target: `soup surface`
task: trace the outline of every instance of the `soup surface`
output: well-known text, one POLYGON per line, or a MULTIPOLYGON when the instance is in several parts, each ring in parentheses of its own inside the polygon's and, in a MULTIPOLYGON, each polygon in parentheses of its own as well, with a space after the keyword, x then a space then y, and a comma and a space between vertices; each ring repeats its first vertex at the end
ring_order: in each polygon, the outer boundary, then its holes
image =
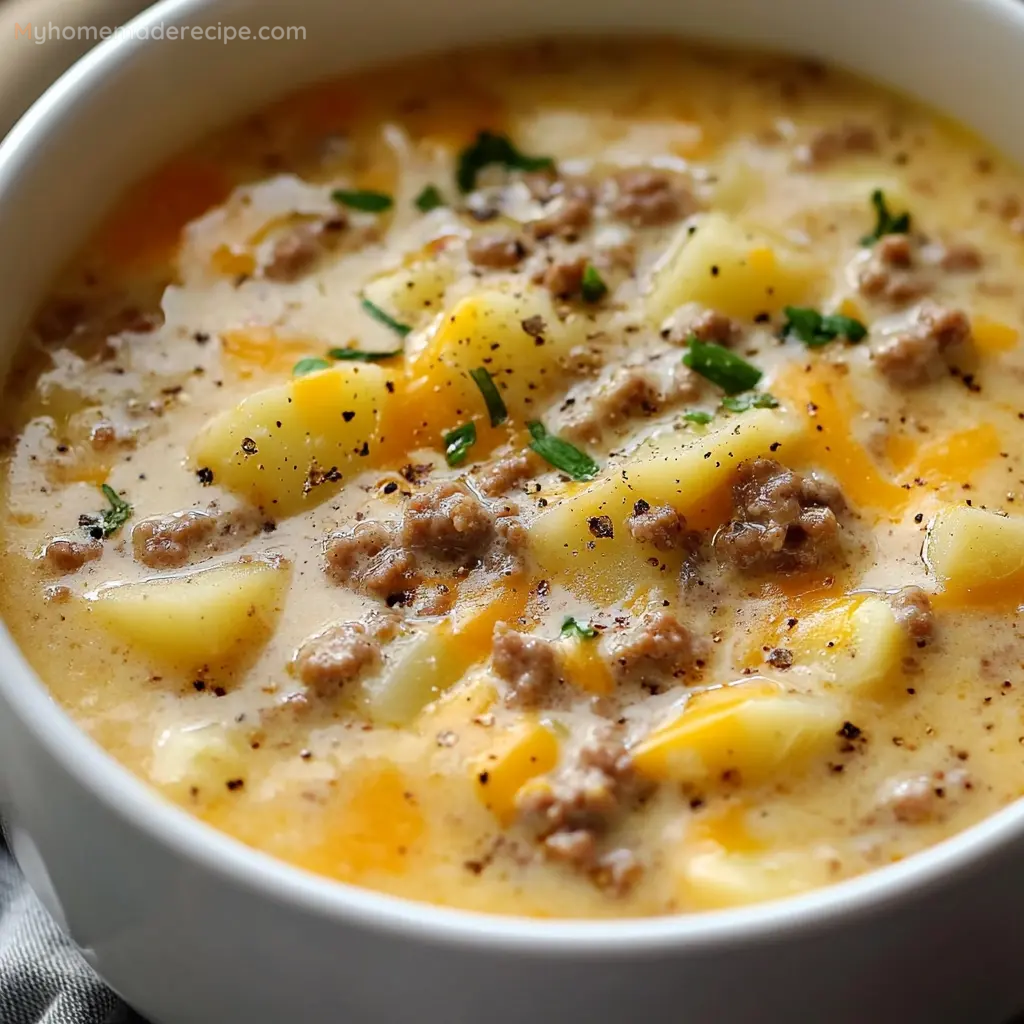
POLYGON ((1016 168, 937 115, 843 74, 794 61, 637 41, 552 43, 417 61, 314 88, 211 138, 136 185, 110 215, 40 309, 9 378, 4 400, 1 613, 31 663, 75 719, 120 761, 190 812, 245 842, 317 873, 413 898, 487 911, 545 916, 655 915, 743 904, 816 887, 906 857, 1005 806, 1024 790, 1024 654, 1017 609, 1024 599, 1023 358, 1024 183, 1016 168))

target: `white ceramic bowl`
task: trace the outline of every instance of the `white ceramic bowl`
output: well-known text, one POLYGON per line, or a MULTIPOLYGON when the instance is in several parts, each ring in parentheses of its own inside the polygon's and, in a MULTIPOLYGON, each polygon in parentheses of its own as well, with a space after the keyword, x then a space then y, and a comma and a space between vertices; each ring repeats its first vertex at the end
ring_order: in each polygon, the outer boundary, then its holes
MULTIPOLYGON (((14 852, 37 891, 98 971, 133 1005, 158 1024, 328 1024, 514 1024, 570 1024, 667 1020, 682 1024, 772 1022, 996 1024, 1024 1004, 1024 805, 1017 805, 947 843, 877 873, 786 902, 706 915, 650 920, 562 923, 480 916, 401 901, 317 878, 254 852, 200 824, 149 791, 88 740, 50 699, 5 632, 0 637, 0 798, 14 852)), ((164 0, 133 25, 304 25, 306 41, 234 43, 121 39, 92 51, 38 102, 0 149, 0 367, 52 276, 127 183, 201 133, 306 81, 369 61, 459 43, 564 32, 675 32, 792 51, 838 62, 926 99, 972 124, 1013 156, 1024 158, 1019 112, 1024 95, 1024 5, 1008 0, 681 0, 386 0, 346 4, 331 0, 164 0)))

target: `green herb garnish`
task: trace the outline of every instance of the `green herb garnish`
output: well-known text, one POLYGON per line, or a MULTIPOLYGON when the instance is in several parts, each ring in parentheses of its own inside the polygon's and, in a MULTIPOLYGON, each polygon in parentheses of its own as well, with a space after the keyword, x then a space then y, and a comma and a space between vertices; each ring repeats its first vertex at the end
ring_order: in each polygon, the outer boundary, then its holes
POLYGON ((412 329, 411 325, 404 324, 393 318, 378 306, 368 299, 364 297, 361 301, 362 308, 373 318, 391 329, 404 338, 412 329))
POLYGON ((463 150, 459 155, 456 175, 456 180, 461 193, 472 192, 476 186, 477 175, 484 167, 494 164, 500 164, 510 169, 529 171, 547 170, 554 168, 554 159, 545 156, 535 157, 524 154, 515 146, 507 136, 486 131, 480 131, 472 145, 463 150))
POLYGON ((564 638, 592 639, 598 637, 598 631, 588 622, 580 622, 571 616, 567 616, 563 621, 560 632, 560 636, 564 638))
POLYGON ((574 479, 582 481, 593 479, 599 471, 599 466, 589 455, 583 452, 570 443, 556 436, 549 434, 543 424, 538 421, 532 421, 526 424, 532 438, 529 447, 554 467, 561 470, 574 479))
POLYGON ((293 367, 293 374, 296 376, 301 376, 329 368, 331 364, 328 360, 318 357, 310 357, 299 360, 293 367))
POLYGON ((387 194, 370 190, 352 190, 338 189, 331 193, 332 200, 337 203, 359 211, 377 213, 389 210, 393 205, 393 198, 387 194))
POLYGON ((490 373, 486 368, 482 367, 468 371, 471 377, 479 389, 485 401, 492 426, 498 426, 506 420, 508 415, 506 406, 490 373))
POLYGON ((787 318, 783 326, 782 333, 783 337, 795 337, 810 347, 820 347, 840 337, 844 337, 849 341, 855 343, 864 339, 868 332, 866 326, 857 319, 838 314, 824 315, 811 308, 785 306, 784 311, 787 318))
POLYGON ((861 245, 870 246, 884 236, 890 234, 903 234, 909 232, 911 224, 911 218, 908 211, 894 216, 888 208, 883 190, 877 189, 872 192, 871 201, 876 213, 876 225, 872 233, 861 238, 861 245))
POLYGON ((421 212, 426 213, 431 211, 436 208, 446 205, 443 196, 437 187, 432 184, 428 184, 421 191, 414 200, 415 205, 421 212))
POLYGON ((448 465, 453 467, 462 463, 465 459, 470 449, 477 439, 476 428, 474 422, 470 421, 445 434, 443 438, 445 446, 445 454, 448 465))
POLYGON ((727 394, 732 395, 753 389, 761 379, 763 373, 754 366, 722 346, 711 342, 703 342, 691 335, 688 343, 689 348, 683 359, 684 364, 724 390, 727 394))
POLYGON ((340 361, 356 361, 375 362, 395 357, 402 354, 403 350, 399 349, 391 351, 373 352, 356 349, 331 348, 328 352, 328 356, 332 359, 340 361))
POLYGON ((684 421, 705 425, 711 422, 713 418, 713 414, 703 410, 689 410, 683 413, 682 417, 684 421))
POLYGON ((727 396, 722 401, 722 407, 731 412, 738 413, 745 412, 753 408, 755 409, 776 408, 779 404, 778 400, 769 393, 759 392, 751 392, 735 396, 727 396))
POLYGON ((588 263, 583 273, 581 284, 581 294, 586 303, 595 303, 601 300, 608 292, 608 288, 596 267, 588 263))
POLYGON ((94 516, 80 516, 80 525, 87 528, 90 535, 97 539, 106 538, 118 532, 132 516, 134 511, 132 505, 122 499, 114 489, 107 484, 103 484, 100 489, 111 507, 94 516))

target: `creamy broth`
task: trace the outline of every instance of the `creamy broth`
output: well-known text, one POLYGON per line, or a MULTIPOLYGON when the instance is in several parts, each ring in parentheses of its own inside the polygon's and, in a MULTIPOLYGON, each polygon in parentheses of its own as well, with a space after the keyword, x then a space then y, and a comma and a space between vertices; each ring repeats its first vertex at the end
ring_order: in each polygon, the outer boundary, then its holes
POLYGON ((1024 596, 1022 487, 1024 186, 1016 168, 937 114, 837 72, 784 59, 636 41, 549 43, 410 62, 304 91, 202 143, 131 189, 58 283, 27 334, 3 404, 2 614, 29 661, 77 722, 118 760, 196 816, 248 844, 320 874, 416 899, 499 913, 591 917, 668 914, 755 902, 826 884, 912 855, 1016 800, 1024 785, 1024 682, 1017 610, 1024 596))

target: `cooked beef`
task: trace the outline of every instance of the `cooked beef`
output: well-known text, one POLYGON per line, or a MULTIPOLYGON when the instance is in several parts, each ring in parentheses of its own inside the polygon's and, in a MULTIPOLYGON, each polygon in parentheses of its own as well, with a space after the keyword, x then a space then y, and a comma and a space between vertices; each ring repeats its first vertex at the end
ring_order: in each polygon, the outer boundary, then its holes
POLYGON ((635 778, 620 736, 615 730, 605 729, 592 736, 565 765, 547 775, 531 781, 517 794, 516 803, 521 822, 541 840, 546 855, 588 872, 598 885, 622 892, 635 882, 640 873, 639 863, 631 851, 619 849, 599 854, 600 841, 609 830, 618 814, 643 791, 635 778))
POLYGON ((861 267, 858 274, 858 290, 866 297, 885 301, 897 305, 901 305, 919 298, 931 290, 932 280, 923 269, 916 266, 914 248, 908 235, 902 234, 893 234, 885 236, 876 242, 868 258, 861 267))
POLYGON ((871 125, 855 122, 845 122, 835 128, 823 129, 816 132, 808 141, 797 148, 794 161, 801 167, 807 169, 817 169, 832 163, 844 155, 874 153, 878 148, 878 138, 875 129, 871 125))
POLYGON ((370 668, 378 666, 381 660, 380 644, 360 622, 346 622, 332 627, 306 640, 296 652, 293 663, 295 672, 304 685, 321 697, 328 697, 338 692, 343 686, 370 668))
POLYGON ((588 226, 592 220, 594 199, 592 193, 586 186, 578 183, 554 197, 544 210, 541 217, 528 225, 528 229, 536 239, 541 240, 554 236, 572 239, 588 226))
POLYGON ((263 267, 263 277, 279 282, 293 282, 312 270, 323 254, 333 248, 341 232, 346 226, 346 219, 340 214, 326 221, 315 223, 299 223, 285 233, 274 243, 269 259, 263 267))
POLYGON ((44 549, 43 556, 47 564, 55 570, 67 573, 76 571, 86 564, 101 557, 103 549, 102 543, 97 539, 79 540, 71 538, 57 538, 48 542, 44 549))
POLYGON ((336 582, 384 599, 403 593, 414 588, 418 582, 416 559, 410 552, 397 545, 392 530, 382 523, 367 522, 332 535, 327 539, 325 550, 328 574, 336 582))
POLYGON ((499 497, 508 492, 511 488, 532 476, 534 471, 534 461, 528 453, 517 453, 502 457, 478 471, 475 477, 477 487, 487 497, 499 497))
POLYGON ((647 502, 640 500, 634 504, 633 512, 626 521, 630 533, 637 542, 643 544, 650 544, 659 551, 668 551, 684 546, 688 541, 686 518, 670 506, 650 506, 647 502))
POLYGON ((611 205, 612 211, 616 217, 636 227, 663 225, 677 220, 693 211, 695 206, 692 196, 680 183, 664 172, 643 168, 622 171, 615 179, 617 194, 611 205))
POLYGON ((928 593, 919 587, 909 585, 890 597, 890 603, 897 621, 903 628, 911 639, 921 645, 932 639, 935 622, 935 618, 928 593))
POLYGON ((938 260, 939 266, 944 270, 954 273, 975 271, 981 268, 984 262, 982 254, 978 247, 970 243, 964 242, 955 242, 942 245, 938 260))
POLYGON ((840 528, 835 513, 845 505, 839 488, 819 477, 797 473, 772 460, 760 458, 741 464, 733 493, 734 501, 733 519, 719 531, 714 540, 714 548, 720 560, 745 572, 791 572, 814 568, 833 558, 839 550, 840 528))
POLYGON ((402 521, 401 536, 403 545, 411 550, 423 553, 442 561, 473 562, 481 559, 495 538, 495 515, 464 485, 447 481, 426 492, 414 496, 408 501, 402 521))
POLYGON ((215 554, 236 548, 269 527, 263 515, 257 508, 245 506, 217 514, 192 510, 143 519, 133 528, 131 536, 135 559, 150 568, 161 569, 175 568, 211 557, 215 554))
POLYGON ((948 369, 947 357, 962 351, 971 341, 971 328, 969 319, 963 311, 926 303, 919 310, 914 324, 910 329, 889 337, 873 350, 873 359, 880 370, 897 383, 908 386, 919 385, 940 375, 948 369))
POLYGON ((609 647, 609 658, 612 669, 621 680, 640 684, 654 689, 693 670, 702 659, 707 646, 672 614, 664 609, 646 614, 636 624, 613 638, 609 647))
POLYGON ((544 638, 510 629, 505 623, 499 622, 495 626, 492 653, 492 666, 496 675, 507 683, 506 704, 534 706, 550 702, 552 694, 561 681, 560 668, 555 646, 551 641, 544 638))
POLYGON ((472 237, 467 243, 467 255, 474 266, 490 269, 511 269, 517 266, 526 254, 526 248, 517 234, 508 231, 499 233, 487 233, 472 237))
POLYGON ((581 256, 570 259, 554 262, 545 269, 541 280, 544 285, 555 297, 565 299, 578 295, 581 289, 584 273, 589 260, 581 256))

